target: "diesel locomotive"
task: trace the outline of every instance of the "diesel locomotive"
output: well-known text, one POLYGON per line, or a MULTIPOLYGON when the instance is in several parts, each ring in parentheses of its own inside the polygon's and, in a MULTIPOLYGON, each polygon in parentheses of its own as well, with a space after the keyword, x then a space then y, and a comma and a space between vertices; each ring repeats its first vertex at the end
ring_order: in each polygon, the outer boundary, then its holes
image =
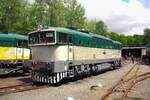
POLYGON ((42 29, 37 31, 31 32, 28 34, 29 38, 29 45, 31 49, 32 55, 32 62, 33 60, 31 79, 32 77, 33 82, 38 82, 55 84, 66 78, 82 76, 83 75, 87 75, 96 73, 100 71, 105 67, 100 65, 106 63, 110 63, 112 68, 115 68, 115 66, 121 66, 121 43, 102 36, 101 35, 97 35, 93 33, 80 31, 66 28, 56 27, 50 27, 48 28, 42 29))
MULTIPOLYGON (((23 35, 12 34, 8 34, 0 33, 0 65, 1 71, 2 71, 2 70, 6 72, 17 71, 16 69, 19 69, 24 67, 24 62, 30 59, 30 49, 28 47, 28 37, 23 35)), ((2 74, 5 72, 1 72, 0 73, 2 74)))

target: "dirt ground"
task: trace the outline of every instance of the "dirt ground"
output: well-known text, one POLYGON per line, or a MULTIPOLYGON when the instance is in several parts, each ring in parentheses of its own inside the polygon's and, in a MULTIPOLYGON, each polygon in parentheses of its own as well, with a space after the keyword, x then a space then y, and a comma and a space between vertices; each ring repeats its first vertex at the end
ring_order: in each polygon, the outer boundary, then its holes
MULTIPOLYGON (((129 65, 125 65, 119 69, 108 71, 95 76, 93 76, 86 78, 74 81, 68 80, 69 82, 62 84, 58 86, 49 86, 49 88, 44 88, 36 90, 27 91, 23 92, 15 93, 4 95, 0 97, 0 100, 26 100, 27 98, 30 100, 100 100, 106 92, 120 80, 122 76, 126 74, 133 65, 134 64, 127 64, 129 65)), ((136 85, 129 94, 128 97, 129 100, 150 100, 150 80, 148 79, 136 85)), ((147 72, 150 72, 150 66, 142 65, 141 64, 139 74, 147 72)), ((2 81, 0 78, 0 86, 1 84, 1 83, 5 83, 9 84, 9 82, 11 83, 11 79, 10 78, 8 82, 4 81, 5 79, 2 81)), ((23 82, 20 78, 19 81, 19 82, 23 82)))
POLYGON ((27 75, 23 76, 18 75, 18 76, 9 77, 5 78, 0 78, 0 88, 8 87, 9 86, 20 85, 26 83, 30 83, 31 81, 30 76, 27 75))

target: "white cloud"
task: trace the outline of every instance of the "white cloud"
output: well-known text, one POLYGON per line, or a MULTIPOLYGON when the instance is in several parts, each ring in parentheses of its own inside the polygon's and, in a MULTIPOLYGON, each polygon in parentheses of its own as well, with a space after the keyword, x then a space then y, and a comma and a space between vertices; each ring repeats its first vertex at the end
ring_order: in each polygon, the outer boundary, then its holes
POLYGON ((136 0, 129 0, 129 2, 125 2, 121 0, 78 0, 78 2, 82 4, 85 8, 86 12, 86 16, 88 19, 92 19, 96 18, 97 19, 102 20, 107 24, 109 31, 111 31, 123 33, 127 35, 139 34, 143 34, 143 29, 149 27, 150 29, 150 9, 145 8, 140 1, 136 0))

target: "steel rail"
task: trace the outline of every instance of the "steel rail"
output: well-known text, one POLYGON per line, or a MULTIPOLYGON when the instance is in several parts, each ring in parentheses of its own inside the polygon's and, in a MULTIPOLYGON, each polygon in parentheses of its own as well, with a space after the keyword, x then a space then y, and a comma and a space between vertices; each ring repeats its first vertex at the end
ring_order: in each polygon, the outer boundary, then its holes
MULTIPOLYGON (((118 84, 116 84, 110 89, 109 90, 102 98, 101 100, 105 100, 106 99, 113 93, 117 86, 118 86, 124 82, 126 82, 124 80, 126 76, 127 78, 127 74, 128 76, 130 72, 131 74, 131 71, 135 68, 137 68, 135 67, 139 64, 135 63, 137 64, 134 64, 132 68, 116 83, 118 84)), ((136 73, 137 73, 137 72, 136 71, 136 73)))
POLYGON ((0 88, 0 96, 7 94, 20 92, 32 90, 43 88, 49 86, 47 85, 43 85, 39 86, 31 84, 20 84, 22 85, 18 85, 6 87, 0 88))
POLYGON ((126 99, 128 94, 133 87, 139 82, 143 81, 149 78, 150 78, 150 75, 148 73, 144 73, 144 74, 139 75, 139 77, 136 77, 135 81, 133 82, 124 94, 121 98, 123 100, 125 100, 126 99), (144 75, 149 75, 147 76, 144 75), (140 79, 137 79, 138 78, 140 79))

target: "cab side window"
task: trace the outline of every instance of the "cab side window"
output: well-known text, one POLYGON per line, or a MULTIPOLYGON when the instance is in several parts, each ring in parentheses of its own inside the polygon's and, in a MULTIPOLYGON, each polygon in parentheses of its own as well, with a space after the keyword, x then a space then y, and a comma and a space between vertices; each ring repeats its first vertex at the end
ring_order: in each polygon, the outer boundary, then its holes
POLYGON ((59 42, 62 43, 67 43, 67 34, 61 33, 59 35, 59 42))
POLYGON ((29 41, 25 40, 23 42, 23 47, 27 48, 28 46, 28 42, 29 41))
POLYGON ((18 48, 19 47, 22 47, 22 41, 20 39, 17 43, 18 48))
POLYGON ((72 43, 72 36, 64 33, 59 33, 59 43, 63 43, 67 44, 68 43, 72 43))
POLYGON ((69 43, 72 43, 72 36, 69 36, 69 43))

